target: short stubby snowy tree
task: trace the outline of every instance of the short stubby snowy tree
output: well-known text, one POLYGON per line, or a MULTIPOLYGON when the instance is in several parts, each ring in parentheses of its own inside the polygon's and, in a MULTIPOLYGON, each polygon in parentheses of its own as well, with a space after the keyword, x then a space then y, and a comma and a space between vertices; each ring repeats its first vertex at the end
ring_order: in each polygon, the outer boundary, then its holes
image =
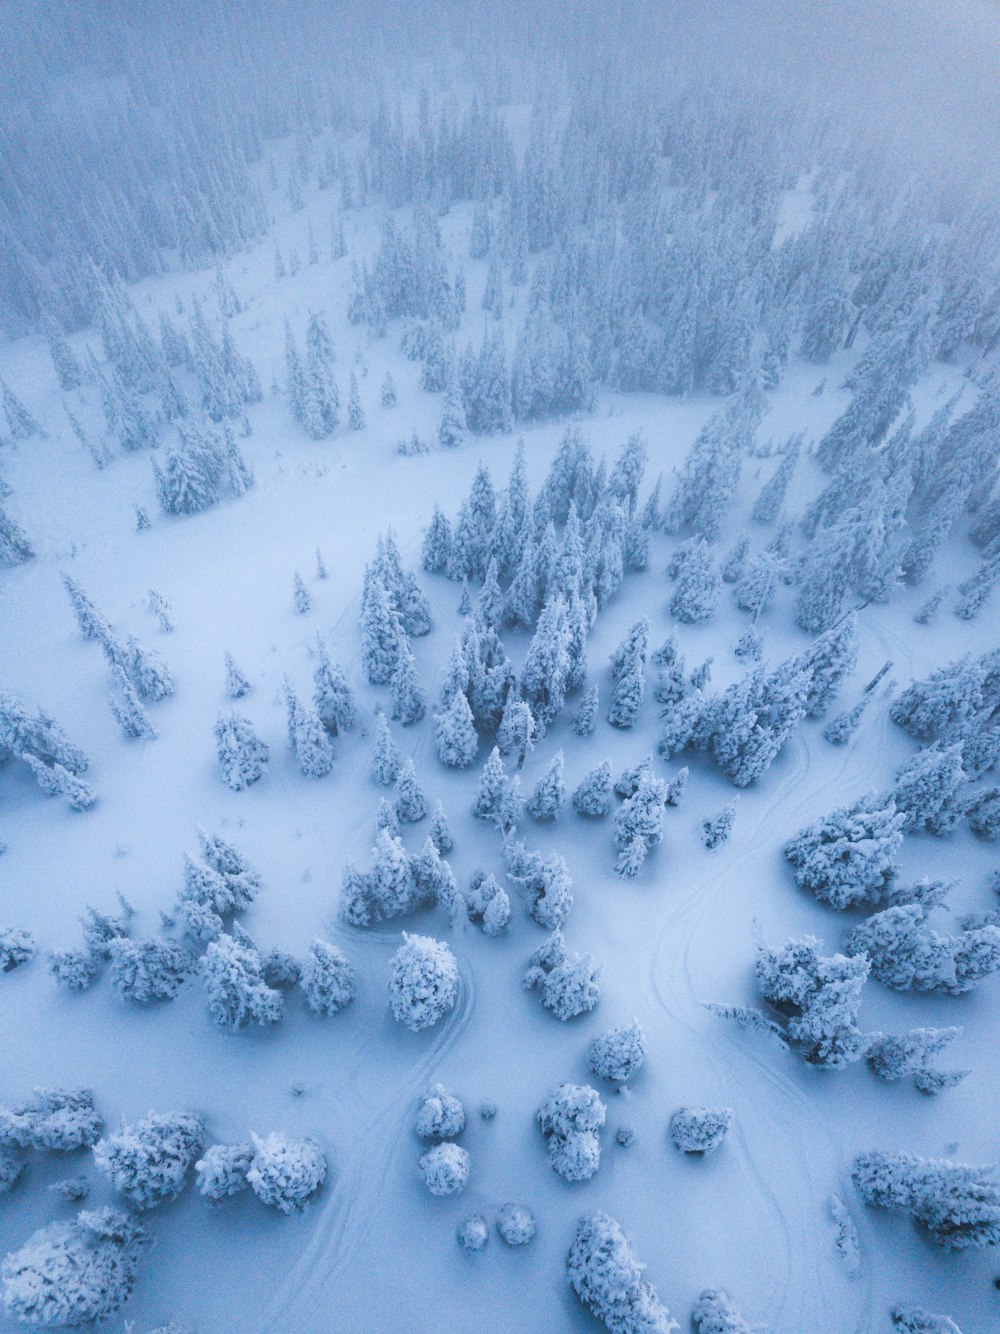
POLYGON ((455 1005, 458 996, 459 978, 457 963, 447 944, 429 937, 404 933, 402 944, 392 959, 389 986, 391 1007, 394 1018, 415 1033, 433 1026, 455 1005))
POLYGON ((785 845, 785 855, 796 869, 796 879, 800 887, 813 893, 823 902, 837 909, 878 902, 890 889, 896 873, 896 855, 903 841, 904 816, 892 802, 870 795, 839 809, 803 830, 785 845))
POLYGON ((152 1114, 131 1126, 123 1125, 120 1131, 99 1141, 94 1148, 94 1160, 99 1169, 108 1176, 113 1186, 134 1209, 146 1210, 178 1195, 184 1186, 188 1171, 204 1145, 204 1124, 198 1115, 186 1112, 172 1112, 163 1114, 152 1114))
POLYGON ((235 1031, 254 1023, 264 1026, 279 1022, 284 1012, 284 999, 281 992, 267 985, 263 973, 263 960, 258 950, 226 933, 210 943, 202 960, 202 975, 211 1016, 220 1027, 235 1031))
POLYGON ((300 983, 305 1001, 309 1009, 320 1015, 336 1014, 354 999, 356 985, 354 971, 347 957, 337 947, 317 938, 312 942, 301 970, 300 983))
POLYGON ((598 1093, 589 1085, 561 1084, 538 1110, 537 1119, 542 1133, 546 1138, 550 1164, 555 1172, 568 1182, 586 1181, 597 1172, 600 1164, 600 1144, 598 1132, 605 1122, 606 1109, 598 1093))
POLYGON ((620 1085, 625 1085, 644 1063, 647 1045, 645 1031, 634 1018, 631 1023, 617 1027, 597 1036, 591 1040, 588 1050, 588 1063, 595 1074, 620 1085))
POLYGON ((457 1137, 465 1129, 466 1119, 463 1103, 441 1084, 435 1084, 421 1103, 416 1120, 416 1132, 419 1137, 426 1140, 449 1140, 457 1137))
POLYGON ((702 1292, 692 1314, 692 1318, 697 1334, 755 1334, 755 1330, 763 1334, 762 1327, 752 1326, 746 1322, 725 1290, 714 1289, 702 1292))
POLYGON ((104 1123, 95 1106, 92 1091, 81 1088, 36 1088, 31 1098, 11 1107, 0 1107, 0 1148, 14 1147, 45 1152, 71 1152, 84 1147, 92 1147, 99 1139, 104 1123))
POLYGON ((507 1246, 516 1247, 530 1243, 536 1233, 536 1222, 532 1211, 524 1204, 509 1202, 502 1206, 497 1216, 497 1231, 507 1246))
POLYGON ((197 1186, 200 1193, 213 1203, 249 1189, 248 1175, 254 1159, 254 1145, 250 1142, 229 1145, 217 1144, 210 1146, 195 1164, 197 1186))
POLYGON ((570 1282, 579 1299, 614 1334, 623 1334, 627 1331, 640 1331, 644 1334, 673 1334, 680 1328, 660 1301, 651 1285, 642 1278, 643 1267, 636 1259, 618 1222, 604 1212, 592 1212, 580 1219, 567 1259, 570 1282))
POLYGON ((126 937, 118 937, 110 943, 111 956, 110 973, 112 982, 122 999, 138 1004, 146 1004, 156 1001, 173 999, 195 967, 195 961, 191 955, 174 942, 153 937, 137 940, 126 937))
POLYGON ((228 716, 219 719, 214 729, 218 761, 225 781, 234 791, 241 791, 260 779, 266 770, 270 756, 269 747, 257 737, 249 720, 232 711, 228 716))
POLYGON ((475 1214, 464 1220, 457 1230, 457 1239, 460 1246, 467 1252, 476 1253, 483 1250, 489 1241, 489 1226, 485 1217, 481 1214, 475 1214))
POLYGON ((418 1166, 428 1191, 434 1196, 444 1196, 458 1194, 464 1190, 468 1182, 470 1171, 470 1155, 465 1149, 451 1142, 442 1142, 431 1147, 420 1157, 418 1166))
POLYGON ((0 928, 0 971, 9 972, 32 959, 36 951, 35 941, 31 932, 21 928, 0 928))
POLYGON ((133 1290, 139 1259, 152 1238, 139 1220, 117 1208, 81 1211, 75 1220, 51 1224, 34 1233, 21 1248, 4 1258, 0 1275, 4 1311, 14 1320, 40 1328, 62 1328, 106 1320, 118 1312, 133 1290))
POLYGON ((256 1196, 265 1204, 287 1215, 300 1210, 327 1178, 327 1165, 325 1157, 317 1144, 311 1139, 295 1140, 273 1131, 265 1139, 252 1134, 253 1160, 247 1174, 247 1181, 256 1196))
POLYGON ((673 1114, 670 1123, 670 1134, 675 1146, 687 1154, 702 1155, 719 1147, 730 1127, 734 1116, 733 1109, 727 1108, 683 1107, 673 1114))

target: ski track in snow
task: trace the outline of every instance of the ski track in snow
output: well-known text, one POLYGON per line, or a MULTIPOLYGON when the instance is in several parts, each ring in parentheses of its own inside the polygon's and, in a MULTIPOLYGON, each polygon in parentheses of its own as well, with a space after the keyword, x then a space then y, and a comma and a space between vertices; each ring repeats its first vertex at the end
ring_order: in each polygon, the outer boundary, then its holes
MULTIPOLYGON (((874 1303, 874 1279, 866 1266, 863 1285, 854 1280, 833 1298, 827 1277, 834 1250, 823 1204, 834 1186, 843 1192, 850 1173, 845 1154, 807 1096, 781 1069, 779 1062, 797 1057, 770 1047, 762 1055, 755 1040, 734 1044, 724 1024, 704 1026, 703 999, 698 995, 691 959, 703 930, 722 919, 720 901, 728 888, 746 883, 740 874, 774 841, 777 816, 789 833, 826 811, 835 792, 837 801, 848 800, 876 778, 878 748, 865 747, 868 763, 851 777, 851 789, 845 793, 842 783, 858 748, 858 736, 844 747, 828 747, 840 753, 838 765, 826 768, 824 780, 796 801, 813 768, 812 739, 800 729, 785 750, 793 751, 793 766, 768 799, 742 849, 739 861, 694 883, 681 900, 672 902, 661 924, 648 964, 648 986, 657 1003, 689 1036, 724 1081, 732 1085, 736 1109, 735 1140, 767 1210, 780 1230, 784 1274, 779 1295, 768 1315, 773 1327, 803 1334, 829 1334, 830 1312, 854 1298, 854 1328, 869 1329, 874 1303), (776 1161, 783 1165, 780 1174, 767 1169, 776 1161), (806 1209, 789 1213, 804 1200, 806 1209)), ((876 632, 875 639, 898 655, 908 657, 898 639, 876 632)), ((888 710, 880 710, 879 723, 888 726, 888 710)))
POLYGON ((309 1322, 341 1268, 352 1260, 371 1232, 383 1182, 395 1172, 401 1144, 411 1124, 415 1098, 427 1088, 432 1073, 463 1036, 476 1009, 476 989, 474 975, 464 960, 460 960, 461 984, 458 1002, 435 1036, 435 1041, 414 1063, 375 1116, 369 1119, 313 1222, 311 1235, 304 1253, 289 1274, 260 1327, 261 1334, 302 1334, 302 1330, 317 1327, 309 1322))

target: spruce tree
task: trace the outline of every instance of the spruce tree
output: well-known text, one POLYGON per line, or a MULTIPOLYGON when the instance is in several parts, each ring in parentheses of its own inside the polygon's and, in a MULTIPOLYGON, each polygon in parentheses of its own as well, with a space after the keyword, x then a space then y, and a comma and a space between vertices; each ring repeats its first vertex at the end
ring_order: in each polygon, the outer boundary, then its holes
POLYGON ((261 778, 266 770, 270 756, 269 747, 257 737, 249 720, 233 711, 226 717, 220 717, 213 730, 216 744, 218 761, 225 781, 235 791, 241 791, 261 778))
POLYGON ((376 721, 375 740, 369 772, 376 782, 383 786, 393 786, 398 776, 402 762, 397 748, 390 732, 388 722, 383 712, 379 712, 376 721))
POLYGON ((316 711, 299 698, 286 678, 284 684, 284 689, 288 719, 289 739, 303 773, 310 777, 323 777, 331 771, 334 761, 334 751, 328 735, 316 711))
POLYGON ((526 804, 528 812, 538 821, 551 821, 557 817, 565 799, 564 760, 563 752, 559 750, 553 758, 548 768, 538 781, 526 804))
POLYGON ((435 728, 435 738, 438 756, 443 764, 456 768, 466 768, 474 763, 478 750, 478 740, 473 717, 466 695, 460 690, 455 690, 449 705, 437 718, 435 728))

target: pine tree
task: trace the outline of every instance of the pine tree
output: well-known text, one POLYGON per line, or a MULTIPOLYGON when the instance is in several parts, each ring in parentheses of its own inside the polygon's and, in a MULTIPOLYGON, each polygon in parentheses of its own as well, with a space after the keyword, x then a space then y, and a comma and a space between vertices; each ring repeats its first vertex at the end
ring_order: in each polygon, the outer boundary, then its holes
POLYGON ((381 406, 384 408, 391 408, 397 406, 397 393, 394 381, 390 372, 387 372, 381 388, 381 406))
POLYGON ((351 429, 357 431, 365 429, 366 421, 356 377, 352 371, 350 379, 350 384, 348 400, 348 423, 351 429))
POLYGON ((631 728, 637 721, 645 690, 645 679, 644 674, 649 626, 648 621, 644 618, 633 626, 626 638, 618 648, 612 658, 612 673, 614 684, 607 720, 614 726, 621 728, 631 728))
POLYGON ((735 818, 737 799, 729 803, 716 815, 702 821, 701 832, 703 843, 707 849, 713 850, 727 841, 735 818))
POLYGON ((520 687, 542 732, 560 711, 564 702, 568 669, 567 634, 565 605, 560 597, 556 596, 545 604, 529 647, 520 681, 520 687))
POLYGON ((385 684, 391 681, 393 673, 405 647, 405 635, 382 580, 372 576, 367 579, 362 608, 362 668, 370 684, 385 684))
POLYGON ((376 734, 370 769, 371 776, 382 786, 392 786, 398 777, 402 762, 384 714, 379 711, 376 721, 376 734))
POLYGON ((288 719, 289 739, 303 773, 310 777, 323 777, 331 771, 334 761, 334 751, 328 735, 319 716, 315 710, 301 701, 286 678, 284 684, 284 690, 288 719))
POLYGON ((612 772, 610 760, 605 760, 585 776, 573 793, 572 804, 578 814, 593 817, 603 817, 610 810, 612 795, 612 772))
POLYGON ((124 735, 132 739, 155 739, 158 734, 128 676, 116 665, 114 673, 119 694, 109 696, 110 707, 124 735))
POLYGON ((841 808, 803 830, 785 845, 785 855, 796 869, 796 879, 800 887, 814 893, 821 901, 839 909, 855 905, 877 903, 890 890, 896 874, 896 855, 903 839, 904 815, 897 812, 893 803, 870 793, 849 806, 841 808))
POLYGON ((709 549, 706 543, 699 541, 688 552, 679 573, 675 590, 670 603, 670 612, 676 619, 689 624, 703 624, 711 620, 714 614, 721 585, 719 575, 714 569, 709 549))
POLYGON ((109 624, 77 582, 68 575, 63 574, 62 579, 71 603, 80 632, 87 639, 101 641, 111 633, 109 624))
POLYGON ((314 686, 313 704, 323 725, 331 735, 337 735, 354 727, 357 715, 353 693, 339 664, 332 661, 323 639, 318 639, 318 662, 313 676, 314 686))
POLYGON ((218 760, 225 781, 235 791, 241 791, 261 778, 266 770, 270 756, 269 747, 257 737, 249 720, 233 711, 226 717, 220 717, 213 730, 216 743, 218 760))
POLYGON ((11 438, 16 441, 28 439, 34 436, 44 437, 44 433, 38 423, 23 404, 4 382, 0 380, 3 408, 11 438))
POLYGON ((498 748, 494 747, 484 766, 479 782, 472 812, 478 819, 495 824, 505 833, 516 825, 521 811, 516 779, 512 780, 508 777, 498 748))
POLYGON ((587 736, 593 733, 596 723, 599 707, 599 693, 597 684, 594 684, 583 697, 572 724, 573 731, 579 736, 587 736))
POLYGON ((435 738, 438 756, 442 763, 450 767, 466 768, 474 763, 478 750, 478 739, 471 710, 466 696, 461 690, 456 690, 446 710, 438 715, 435 728, 435 738))
POLYGON ((427 810, 425 797, 417 783, 414 762, 409 758, 404 764, 397 779, 395 787, 395 811, 399 820, 404 823, 412 823, 417 822, 425 817, 427 810))
POLYGON ((293 573, 293 586, 295 610, 300 614, 307 614, 311 609, 312 604, 311 597, 298 571, 293 573))
POLYGON ((963 796, 966 785, 966 774, 962 766, 962 743, 941 748, 931 747, 920 752, 898 772, 892 794, 895 807, 904 816, 903 827, 908 830, 920 830, 937 835, 949 833, 955 828, 962 816, 964 807, 963 796))
POLYGON ((564 761, 563 751, 559 750, 553 758, 548 768, 538 781, 526 804, 528 812, 538 821, 551 821, 557 817, 565 800, 564 761))
POLYGON ((391 679, 391 717, 406 726, 417 723, 423 718, 426 711, 426 699, 417 682, 415 659, 406 644, 401 644, 399 655, 391 679))
POLYGON ((227 652, 224 658, 226 686, 226 694, 233 699, 240 698, 249 693, 251 686, 249 681, 237 665, 231 655, 227 652))
POLYGON ((453 841, 448 822, 442 805, 439 800, 435 808, 429 837, 439 854, 443 856, 453 849, 453 841))
POLYGON ((422 567, 429 572, 440 573, 446 570, 450 562, 452 550, 452 537, 451 526, 437 504, 435 504, 430 525, 425 531, 422 548, 422 567))
POLYGON ((0 561, 7 565, 14 566, 21 564, 34 557, 35 553, 27 534, 0 503, 0 561))

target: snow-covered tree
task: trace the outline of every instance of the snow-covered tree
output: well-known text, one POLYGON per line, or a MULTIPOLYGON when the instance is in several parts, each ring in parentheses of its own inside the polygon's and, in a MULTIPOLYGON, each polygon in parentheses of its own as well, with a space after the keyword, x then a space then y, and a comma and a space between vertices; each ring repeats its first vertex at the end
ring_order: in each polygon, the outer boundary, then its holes
POLYGON ((471 1253, 477 1253, 485 1248, 488 1242, 490 1233, 488 1222, 482 1214, 475 1214, 464 1220, 457 1230, 457 1240, 465 1251, 471 1253))
POLYGON ((676 619, 687 624, 704 624, 711 620, 715 612, 721 586, 720 577, 713 564, 710 549, 707 543, 699 539, 687 552, 678 574, 676 586, 670 602, 670 614, 676 619))
POLYGON ((521 889, 528 913, 539 925, 547 929, 559 928, 563 925, 573 904, 570 876, 565 861, 557 853, 544 858, 538 853, 527 851, 522 842, 508 843, 505 849, 508 878, 521 889))
POLYGON ((376 719, 375 740, 369 772, 376 782, 383 786, 391 786, 396 782, 402 765, 402 761, 390 731, 387 719, 383 713, 379 712, 376 719))
POLYGON ((935 746, 921 751, 898 772, 891 796, 896 808, 904 817, 903 828, 907 830, 922 831, 937 835, 947 834, 955 828, 963 814, 963 795, 966 784, 966 774, 962 766, 962 743, 944 747, 935 746))
POLYGON ((497 1227, 498 1233, 507 1246, 516 1247, 528 1244, 533 1239, 536 1229, 536 1224, 534 1216, 529 1208, 523 1204, 508 1202, 500 1208, 497 1218, 497 1227))
POLYGON ((132 1291, 141 1255, 152 1239, 137 1218, 119 1209, 103 1208, 81 1211, 73 1221, 55 1222, 33 1233, 24 1246, 5 1257, 0 1274, 4 1310, 12 1320, 42 1328, 66 1327, 106 1320, 118 1312, 132 1291))
POLYGON ((700 1155, 714 1150, 721 1144, 733 1120, 734 1112, 729 1108, 683 1107, 672 1115, 670 1123, 670 1135, 676 1147, 686 1153, 700 1155))
POLYGON ((446 570, 451 560, 453 543, 451 525, 439 507, 435 503, 431 521, 424 533, 422 548, 422 567, 429 572, 440 573, 446 570))
POLYGON ((518 795, 516 778, 512 780, 507 774, 498 747, 494 747, 484 766, 479 782, 472 812, 478 819, 495 824, 505 833, 515 826, 520 815, 520 799, 518 795))
POLYGON ((573 731, 580 736, 587 736, 593 734, 599 710, 599 694, 598 685, 594 683, 583 697, 572 723, 573 731))
POLYGON ((907 1210, 925 1227, 933 1240, 945 1249, 953 1250, 997 1244, 1000 1240, 1000 1175, 995 1167, 977 1168, 941 1159, 929 1159, 910 1154, 875 1150, 857 1156, 852 1173, 856 1186, 867 1203, 879 1208, 907 1210))
POLYGON ((393 1016, 414 1033, 435 1025, 456 1004, 459 982, 457 963, 447 944, 429 937, 408 934, 403 932, 403 943, 391 961, 389 988, 393 1016))
POLYGON ((100 971, 99 964, 88 951, 77 949, 57 949, 50 952, 48 958, 50 971, 57 982, 71 990, 78 991, 87 989, 96 981, 100 971))
POLYGON ((434 1196, 444 1196, 462 1193, 468 1182, 471 1158, 467 1150, 451 1142, 443 1142, 430 1147, 419 1159, 418 1166, 428 1191, 434 1196))
POLYGON ((612 772, 610 760, 605 760, 587 774, 574 791, 572 799, 573 808, 579 814, 592 817, 601 817, 607 814, 612 801, 612 772))
POLYGON ((942 1028, 917 1028, 898 1035, 876 1035, 866 1055, 869 1068, 880 1078, 892 1083, 911 1076, 917 1088, 926 1093, 932 1094, 957 1083, 967 1074, 968 1070, 942 1071, 931 1068, 931 1061, 947 1046, 962 1034, 962 1029, 958 1027, 942 1028))
POLYGON ((675 1334, 680 1328, 660 1301, 653 1287, 642 1277, 643 1267, 635 1257, 625 1235, 617 1221, 604 1212, 591 1212, 580 1218, 567 1260, 571 1285, 582 1302, 611 1332, 640 1331, 644 1334, 675 1334))
POLYGON ((879 902, 890 889, 896 874, 896 855, 902 843, 904 818, 891 803, 870 793, 850 805, 839 809, 802 831, 785 845, 785 855, 796 869, 796 879, 800 887, 813 893, 823 902, 837 909, 879 902))
POLYGON ((733 1303, 728 1293, 720 1289, 712 1289, 702 1292, 692 1314, 692 1318, 697 1334, 754 1334, 755 1330, 762 1331, 762 1327, 748 1324, 733 1303))
POLYGON ((263 961, 258 950, 239 941, 233 935, 223 934, 209 943, 202 962, 202 975, 211 1017, 220 1026, 235 1032, 252 1023, 264 1026, 279 1022, 284 1013, 284 999, 281 992, 267 985, 263 975, 263 961))
POLYGON ((666 799, 666 784, 654 777, 647 769, 642 775, 632 796, 628 797, 616 813, 614 819, 615 844, 619 854, 615 872, 625 878, 632 878, 637 874, 648 852, 662 841, 664 807, 666 799))
POLYGON ((334 762, 334 751, 327 732, 316 710, 300 699, 286 677, 284 685, 289 738, 302 772, 309 777, 324 777, 332 770, 334 762))
POLYGON ((306 614, 311 610, 312 604, 311 597, 299 573, 296 570, 293 574, 293 600, 296 612, 300 614, 306 614))
POLYGON ((605 1122, 606 1109, 596 1090, 586 1085, 562 1083, 538 1110, 536 1118, 547 1143, 549 1162, 555 1172, 568 1182, 587 1180, 595 1174, 600 1164, 600 1144, 598 1132, 605 1122))
POLYGON ((302 1209, 308 1200, 321 1186, 327 1175, 326 1159, 318 1145, 311 1139, 291 1139, 278 1132, 272 1132, 265 1139, 251 1134, 254 1152, 252 1162, 247 1174, 247 1183, 261 1202, 287 1215, 302 1209))
POLYGON ((224 657, 226 694, 233 699, 240 698, 249 693, 251 686, 248 679, 235 662, 231 654, 227 652, 224 657))
POLYGON ((844 1068, 865 1054, 870 1040, 857 1027, 857 1017, 863 987, 871 968, 867 954, 819 956, 817 939, 807 936, 789 941, 777 949, 760 948, 755 969, 758 987, 763 998, 783 1013, 798 1010, 787 1022, 787 1035, 799 1045, 804 1059, 810 1063, 834 1069, 844 1068))
POLYGON ((146 1210, 178 1195, 185 1185, 188 1172, 204 1145, 205 1129, 201 1118, 192 1112, 175 1112, 152 1114, 132 1125, 123 1125, 118 1132, 99 1141, 94 1147, 94 1163, 110 1180, 113 1187, 135 1209, 146 1210))
POLYGON ((956 995, 969 991, 985 978, 1000 970, 1000 928, 992 923, 971 927, 956 935, 941 935, 928 923, 928 906, 915 902, 894 905, 872 916, 854 928, 848 940, 848 947, 863 953, 870 959, 872 975, 894 990, 930 991, 956 995))
POLYGON ((435 738, 438 756, 442 763, 450 767, 467 768, 475 762, 479 741, 472 712, 466 694, 456 689, 447 708, 437 716, 435 727, 435 738))
POLYGON ((33 1149, 42 1152, 71 1152, 84 1147, 92 1147, 99 1139, 104 1123, 96 1108, 92 1092, 83 1088, 56 1088, 36 1088, 29 1100, 9 1107, 0 1107, 0 1148, 33 1149))
POLYGON ((465 1110, 460 1100, 449 1092, 442 1084, 434 1084, 421 1102, 415 1125, 416 1133, 420 1138, 431 1141, 456 1139, 465 1128, 466 1120, 465 1110))
POLYGON ((213 730, 218 760, 225 782, 235 791, 241 791, 261 778, 265 772, 270 758, 270 748, 257 737, 250 720, 232 711, 227 717, 220 716, 213 730))
POLYGON ((401 768, 395 787, 395 814, 401 823, 416 823, 423 819, 427 812, 426 799, 416 780, 415 766, 412 759, 408 759, 401 768))
POLYGON ((200 1193, 214 1203, 248 1189, 249 1183, 247 1179, 254 1157, 254 1145, 250 1142, 230 1144, 212 1144, 195 1164, 197 1186, 200 1193))
POLYGON ((337 735, 352 728, 356 722, 357 712, 353 693, 340 666, 330 658, 325 642, 320 639, 318 643, 318 661, 313 675, 314 687, 313 704, 322 724, 331 735, 337 735))
POLYGON ((645 1031, 637 1020, 602 1033, 591 1040, 588 1050, 588 1063, 596 1075, 622 1085, 626 1084, 641 1067, 645 1059, 647 1043, 645 1031))
POLYGON ((703 843, 707 849, 712 850, 726 842, 730 834, 735 817, 737 802, 735 798, 714 816, 703 819, 701 826, 701 834, 703 843))
POLYGON ((353 1000, 355 993, 355 974, 350 962, 340 949, 320 939, 313 939, 301 970, 300 984, 306 1004, 313 1013, 324 1015, 336 1014, 353 1000))
POLYGON ((22 928, 1 927, 0 932, 0 972, 9 972, 32 959, 36 951, 35 939, 32 933, 22 928))
POLYGON ((438 801, 432 819, 432 824, 429 837, 439 854, 443 856, 453 849, 453 841, 449 824, 442 803, 438 801))
POLYGON ((547 769, 538 781, 526 804, 527 811, 534 819, 545 822, 553 820, 558 816, 565 799, 564 758, 562 750, 556 753, 547 769))
POLYGON ((110 972, 113 985, 123 999, 139 1004, 174 998, 195 966, 192 956, 174 942, 153 937, 135 940, 121 935, 110 942, 111 959, 110 972))

